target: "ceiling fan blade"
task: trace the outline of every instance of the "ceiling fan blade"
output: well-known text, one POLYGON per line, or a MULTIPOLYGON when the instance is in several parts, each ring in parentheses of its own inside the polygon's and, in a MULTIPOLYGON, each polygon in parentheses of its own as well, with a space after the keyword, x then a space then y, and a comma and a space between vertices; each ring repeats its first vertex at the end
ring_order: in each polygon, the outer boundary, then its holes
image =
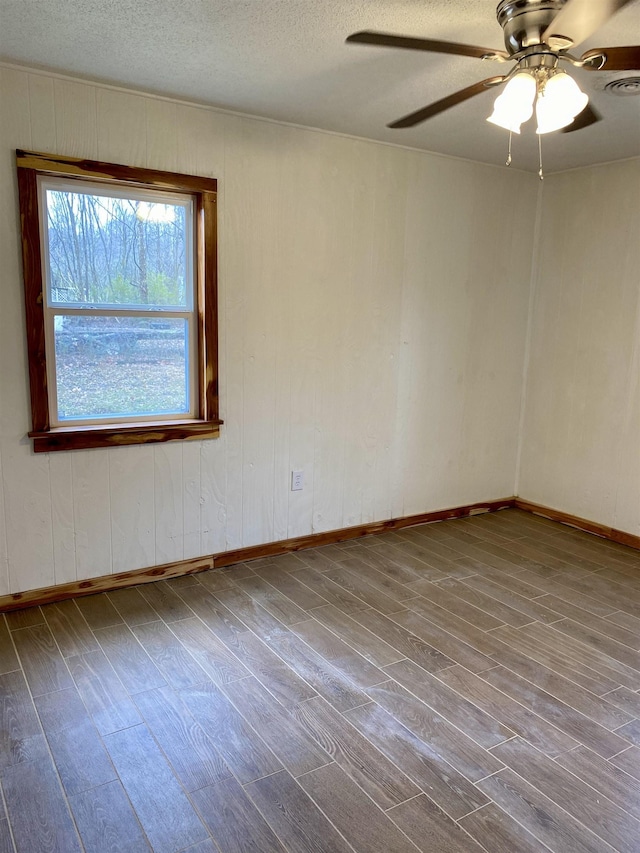
POLYGON ((499 56, 508 60, 509 54, 501 50, 496 50, 473 45, 444 41, 402 36, 370 31, 361 31, 347 37, 346 42, 423 51, 468 56, 481 59, 485 56, 499 56))
POLYGON ((489 87, 497 85, 507 78, 499 76, 485 79, 429 105, 387 125, 390 128, 405 128, 412 127, 460 103, 485 91, 489 87))
POLYGON ((597 70, 620 71, 640 69, 640 46, 624 46, 593 49, 585 52, 581 58, 582 61, 587 63, 583 67, 588 70, 597 70), (597 61, 592 65, 587 64, 589 59, 598 57, 604 57, 604 64, 600 65, 597 61))
POLYGON ((579 130, 587 127, 601 120, 600 114, 589 104, 578 115, 571 124, 566 127, 561 129, 561 132, 567 133, 579 130))
POLYGON ((612 16, 632 0, 569 0, 554 19, 543 35, 543 41, 548 43, 551 36, 561 36, 571 39, 574 45, 580 44, 591 35, 612 16))

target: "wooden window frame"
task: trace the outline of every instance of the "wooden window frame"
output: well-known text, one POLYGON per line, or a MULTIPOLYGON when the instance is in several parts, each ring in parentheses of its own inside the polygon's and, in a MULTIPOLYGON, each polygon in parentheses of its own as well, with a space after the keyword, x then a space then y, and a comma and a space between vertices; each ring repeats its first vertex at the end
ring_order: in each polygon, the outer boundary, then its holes
POLYGON ((214 179, 41 153, 16 150, 26 314, 27 345, 32 416, 32 428, 29 434, 35 452, 41 452, 218 437, 220 428, 218 382, 217 279, 217 183, 214 179), (44 307, 46 283, 43 272, 41 221, 39 206, 38 179, 41 175, 147 189, 192 195, 194 202, 194 219, 196 299, 198 417, 181 420, 161 420, 92 425, 51 426, 47 380, 44 307))

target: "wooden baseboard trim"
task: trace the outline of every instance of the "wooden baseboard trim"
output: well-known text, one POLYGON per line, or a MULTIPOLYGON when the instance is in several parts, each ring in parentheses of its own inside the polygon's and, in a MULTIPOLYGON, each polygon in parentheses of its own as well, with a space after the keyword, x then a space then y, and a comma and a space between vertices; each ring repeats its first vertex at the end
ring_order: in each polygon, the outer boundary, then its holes
POLYGON ((244 562, 259 558, 280 555, 290 552, 349 540, 382 533, 420 524, 490 512, 513 506, 515 498, 512 497, 494 501, 486 502, 391 519, 358 526, 323 532, 261 545, 247 547, 222 553, 214 556, 215 567, 220 567, 239 562, 244 562))
POLYGON ((11 594, 0 596, 0 613, 28 607, 53 603, 67 599, 133 586, 144 583, 192 574, 213 568, 213 557, 209 556, 200 558, 185 560, 144 569, 103 576, 11 594))
POLYGON ((495 511, 515 506, 515 497, 500 499, 397 518, 248 547, 199 558, 181 561, 145 569, 136 570, 0 596, 0 613, 59 601, 181 576, 252 560, 354 539, 425 523, 458 518, 495 511))
POLYGON ((514 504, 517 508, 576 528, 586 532, 591 533, 611 541, 640 550, 640 536, 623 531, 551 508, 533 503, 516 497, 514 504))

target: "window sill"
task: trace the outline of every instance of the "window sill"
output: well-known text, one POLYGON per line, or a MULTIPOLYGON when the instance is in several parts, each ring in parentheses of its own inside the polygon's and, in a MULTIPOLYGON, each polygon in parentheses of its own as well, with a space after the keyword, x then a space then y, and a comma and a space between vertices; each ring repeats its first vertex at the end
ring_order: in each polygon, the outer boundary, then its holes
POLYGON ((79 449, 85 449, 182 440, 210 439, 219 437, 219 428, 223 421, 219 420, 204 421, 200 420, 185 421, 130 423, 123 425, 111 425, 56 427, 45 431, 33 431, 28 434, 33 440, 33 452, 44 452, 79 449))

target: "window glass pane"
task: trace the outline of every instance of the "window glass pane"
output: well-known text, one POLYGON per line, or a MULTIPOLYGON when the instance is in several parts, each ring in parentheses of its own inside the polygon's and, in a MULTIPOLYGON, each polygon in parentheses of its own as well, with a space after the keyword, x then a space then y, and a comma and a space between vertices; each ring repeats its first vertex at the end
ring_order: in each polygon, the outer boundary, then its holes
POLYGON ((189 414, 188 341, 188 323, 182 319, 55 315, 54 320, 58 421, 148 415, 189 414))
POLYGON ((158 201, 116 197, 63 189, 46 189, 48 248, 48 291, 50 304, 141 306, 189 308, 191 304, 190 264, 187 259, 187 222, 190 206, 188 202, 176 203, 162 199, 158 201))

